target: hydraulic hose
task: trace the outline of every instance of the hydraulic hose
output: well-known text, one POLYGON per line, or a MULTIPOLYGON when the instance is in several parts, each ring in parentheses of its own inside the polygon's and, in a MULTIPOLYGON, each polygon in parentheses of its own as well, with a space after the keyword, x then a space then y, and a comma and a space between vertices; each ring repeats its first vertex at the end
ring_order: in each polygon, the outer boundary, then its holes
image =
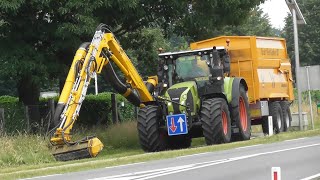
POLYGON ((123 95, 126 99, 134 105, 138 107, 140 106, 141 102, 139 97, 136 91, 126 87, 126 85, 121 82, 117 76, 110 62, 105 66, 104 71, 104 73, 102 73, 103 76, 106 81, 109 82, 118 93, 123 95))

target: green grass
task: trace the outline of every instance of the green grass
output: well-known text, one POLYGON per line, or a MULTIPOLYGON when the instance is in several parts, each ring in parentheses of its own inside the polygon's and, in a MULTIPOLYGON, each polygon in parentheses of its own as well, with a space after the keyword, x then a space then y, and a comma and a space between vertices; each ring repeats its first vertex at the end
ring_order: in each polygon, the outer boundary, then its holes
POLYGON ((195 147, 187 149, 172 151, 168 151, 156 153, 144 153, 139 149, 119 149, 113 152, 105 152, 101 154, 96 158, 65 162, 52 162, 48 163, 28 164, 18 166, 4 167, 0 168, 0 179, 13 179, 22 178, 45 175, 51 174, 62 173, 92 169, 102 167, 112 166, 124 164, 131 163, 154 160, 174 157, 192 154, 197 153, 218 151, 222 150, 231 149, 244 146, 248 146, 256 144, 263 144, 276 142, 291 139, 302 137, 306 137, 320 135, 320 130, 314 130, 312 131, 305 131, 289 132, 269 137, 259 138, 254 139, 249 141, 237 142, 226 144, 210 146, 204 146, 203 138, 194 139, 193 146, 197 146, 195 147))
MULTIPOLYGON (((302 137, 315 136, 320 135, 320 117, 314 110, 315 124, 317 130, 305 131, 293 131, 269 137, 261 137, 249 141, 237 142, 226 144, 210 146, 205 146, 204 138, 193 139, 192 148, 182 150, 161 152, 157 153, 144 153, 139 146, 136 127, 136 122, 128 122, 112 126, 106 129, 102 127, 94 128, 90 130, 81 129, 75 129, 76 132, 82 132, 74 134, 74 139, 79 139, 86 135, 96 135, 105 145, 104 149, 97 158, 65 162, 56 162, 52 156, 48 145, 49 139, 39 136, 22 134, 14 136, 4 136, 0 137, 0 179, 14 179, 68 172, 85 170, 108 166, 112 166, 130 163, 160 159, 186 155, 197 153, 217 151, 258 144, 264 144, 302 137)), ((308 106, 303 105, 303 110, 308 112, 308 106)), ((255 132, 261 131, 260 127, 256 125, 255 132)), ((294 104, 291 111, 295 111, 296 106, 294 104)))

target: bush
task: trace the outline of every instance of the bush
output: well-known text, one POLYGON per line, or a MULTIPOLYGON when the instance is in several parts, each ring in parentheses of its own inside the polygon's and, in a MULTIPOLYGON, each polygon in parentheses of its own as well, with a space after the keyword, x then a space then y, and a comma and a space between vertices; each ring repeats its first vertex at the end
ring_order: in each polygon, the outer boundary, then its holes
MULTIPOLYGON (((111 104, 111 93, 107 92, 109 93, 101 93, 97 95, 87 95, 85 100, 84 101, 80 112, 79 119, 79 123, 82 125, 108 124, 112 124, 111 104)), ((134 116, 134 106, 128 102, 125 98, 118 94, 117 93, 116 97, 118 104, 120 117, 122 121, 125 121, 132 120, 134 116), (125 102, 125 107, 119 107, 121 101, 125 102)))
POLYGON ((3 108, 4 110, 4 119, 5 121, 4 126, 5 132, 10 134, 19 131, 17 132, 21 132, 23 131, 27 128, 27 124, 25 118, 25 110, 23 104, 18 101, 18 98, 9 96, 0 96, 0 108, 3 108))
MULTIPOLYGON (((320 103, 320 90, 312 90, 311 93, 311 97, 313 102, 318 103, 320 103)), ((303 103, 304 102, 308 103, 309 101, 308 91, 305 91, 301 93, 301 97, 303 103)), ((298 100, 297 89, 294 89, 294 94, 296 102, 298 100)))
MULTIPOLYGON (((78 125, 86 127, 89 126, 103 124, 107 124, 107 125, 112 123, 111 104, 111 92, 101 93, 97 95, 87 95, 84 101, 77 121, 75 125, 78 125)), ((10 134, 18 132, 26 131, 28 126, 26 118, 26 111, 24 105, 18 101, 18 98, 9 96, 0 96, 0 108, 4 108, 5 113, 5 132, 10 134)), ((134 106, 128 102, 125 98, 117 94, 116 98, 118 102, 119 114, 121 121, 126 121, 135 119, 134 114, 134 106), (124 102, 125 106, 120 108, 120 102, 124 102)), ((41 98, 39 104, 40 118, 41 116, 40 122, 33 122, 32 126, 37 128, 39 132, 45 132, 48 122, 42 122, 45 121, 49 121, 48 113, 50 112, 48 103, 48 99, 41 98)), ((57 104, 58 97, 54 99, 57 104)))

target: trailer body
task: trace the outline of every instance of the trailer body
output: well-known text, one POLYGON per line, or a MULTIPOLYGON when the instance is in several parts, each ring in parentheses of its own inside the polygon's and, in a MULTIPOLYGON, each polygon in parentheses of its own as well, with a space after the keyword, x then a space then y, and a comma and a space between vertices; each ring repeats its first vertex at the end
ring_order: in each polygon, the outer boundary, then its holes
POLYGON ((248 95, 250 106, 250 114, 253 119, 266 115, 267 109, 263 107, 267 107, 269 101, 287 101, 289 102, 294 100, 293 89, 293 83, 290 61, 288 57, 285 39, 281 38, 260 37, 252 36, 221 36, 219 37, 205 40, 193 43, 190 45, 192 50, 216 46, 226 46, 230 55, 231 64, 231 68, 229 76, 234 77, 240 77, 244 78, 248 86, 248 95))

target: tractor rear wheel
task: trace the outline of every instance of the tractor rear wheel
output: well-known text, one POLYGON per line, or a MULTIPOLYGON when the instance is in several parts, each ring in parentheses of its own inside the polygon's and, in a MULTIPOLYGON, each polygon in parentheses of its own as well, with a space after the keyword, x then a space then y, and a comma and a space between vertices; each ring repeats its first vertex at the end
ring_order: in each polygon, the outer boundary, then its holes
POLYGON ((139 138, 140 143, 143 150, 147 152, 153 152, 165 150, 167 146, 167 135, 165 131, 159 128, 159 109, 157 106, 153 106, 149 105, 139 110, 137 121, 137 126, 139 138))
POLYGON ((282 111, 283 119, 283 130, 284 132, 288 131, 291 125, 292 117, 290 109, 290 105, 288 101, 281 101, 280 103, 282 111))
POLYGON ((248 98, 245 89, 242 84, 239 89, 240 93, 238 97, 233 97, 231 104, 231 119, 236 122, 235 123, 237 128, 239 128, 239 132, 232 134, 232 140, 241 140, 239 141, 245 140, 249 140, 251 135, 251 121, 249 113, 249 107, 248 98))
POLYGON ((218 98, 212 98, 214 99, 210 99, 203 101, 201 111, 201 118, 203 133, 207 145, 217 144, 222 143, 226 143, 230 142, 231 136, 231 123, 228 106, 225 100, 226 99, 218 98))
POLYGON ((269 105, 269 110, 270 114, 272 117, 273 121, 273 125, 274 133, 277 134, 281 132, 283 132, 283 116, 281 107, 279 102, 271 102, 269 105))

